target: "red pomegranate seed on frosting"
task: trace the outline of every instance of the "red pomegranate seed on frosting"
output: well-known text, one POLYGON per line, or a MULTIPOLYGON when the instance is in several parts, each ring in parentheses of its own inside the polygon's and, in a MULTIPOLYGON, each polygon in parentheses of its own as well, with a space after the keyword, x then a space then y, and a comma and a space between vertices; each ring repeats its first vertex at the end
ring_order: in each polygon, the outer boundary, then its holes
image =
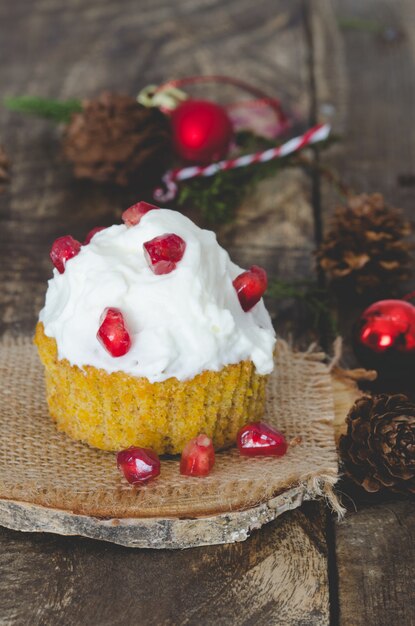
POLYGON ((180 472, 182 475, 193 476, 205 476, 209 474, 214 465, 215 459, 215 453, 211 439, 206 434, 201 434, 189 441, 183 450, 180 465, 180 472))
POLYGON ((157 275, 170 273, 176 268, 176 264, 181 260, 185 252, 186 244, 184 240, 179 236, 175 234, 164 234, 144 243, 143 245, 145 257, 150 268, 157 275))
POLYGON ((106 350, 114 357, 119 357, 125 355, 129 350, 131 346, 131 340, 130 335, 126 327, 124 319, 120 310, 116 308, 106 308, 103 313, 100 320, 100 326, 97 333, 97 338, 106 350))
POLYGON ((160 473, 160 460, 157 454, 151 449, 136 447, 131 447, 121 451, 117 455, 117 463, 118 469, 122 472, 129 483, 135 485, 143 483, 159 475, 160 473))
POLYGON ((50 258, 53 264, 60 273, 64 273, 67 261, 75 256, 80 252, 81 244, 71 236, 67 235, 56 239, 52 245, 50 253, 50 258))
POLYGON ((257 422, 249 423, 240 429, 237 436, 237 443, 239 451, 242 455, 253 456, 282 456, 286 453, 288 446, 284 435, 276 430, 272 427, 263 422, 257 422))
POLYGON ((259 301, 267 289, 267 275, 264 269, 258 266, 252 266, 250 269, 242 273, 234 279, 233 284, 238 296, 242 308, 246 313, 253 308, 259 301))
POLYGON ((159 209, 159 207, 143 201, 141 201, 133 205, 127 209, 122 213, 122 219, 125 224, 129 227, 133 226, 138 224, 143 216, 150 211, 155 209, 159 209))
POLYGON ((98 226, 90 230, 85 239, 83 245, 88 245, 93 237, 94 237, 94 235, 101 231, 106 229, 106 227, 102 226, 98 226))

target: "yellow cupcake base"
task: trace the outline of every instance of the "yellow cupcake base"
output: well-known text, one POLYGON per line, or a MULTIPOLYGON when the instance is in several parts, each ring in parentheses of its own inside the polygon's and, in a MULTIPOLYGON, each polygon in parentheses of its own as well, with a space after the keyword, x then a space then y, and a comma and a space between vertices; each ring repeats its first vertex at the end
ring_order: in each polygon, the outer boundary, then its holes
POLYGON ((189 380, 183 381, 173 378, 157 383, 151 383, 145 378, 139 378, 120 372, 110 373, 88 365, 82 369, 58 358, 56 340, 45 335, 42 323, 37 323, 35 338, 41 360, 45 368, 47 397, 50 413, 59 428, 74 439, 80 440, 100 449, 117 451, 132 445, 151 448, 159 454, 169 453, 173 454, 180 453, 188 440, 203 432, 212 438, 215 448, 222 448, 234 442, 239 428, 248 421, 254 421, 262 416, 264 408, 266 376, 258 375, 252 362, 246 361, 224 367, 219 372, 205 371, 189 380))

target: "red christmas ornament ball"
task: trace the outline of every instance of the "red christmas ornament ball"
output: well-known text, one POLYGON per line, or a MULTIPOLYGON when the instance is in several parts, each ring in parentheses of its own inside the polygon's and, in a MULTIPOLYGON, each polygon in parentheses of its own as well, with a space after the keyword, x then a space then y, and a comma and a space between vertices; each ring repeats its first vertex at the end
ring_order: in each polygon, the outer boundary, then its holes
POLYGON ((408 374, 408 369, 415 367, 415 307, 407 301, 390 299, 376 302, 368 307, 361 315, 355 327, 354 340, 355 351, 358 357, 365 366, 375 369, 382 374, 386 374, 392 377, 398 377, 408 374))
POLYGON ((219 160, 225 157, 228 151, 233 135, 232 123, 224 107, 218 104, 209 101, 189 99, 180 104, 171 114, 171 121, 173 137, 173 143, 175 151, 179 157, 186 161, 203 165, 219 160))

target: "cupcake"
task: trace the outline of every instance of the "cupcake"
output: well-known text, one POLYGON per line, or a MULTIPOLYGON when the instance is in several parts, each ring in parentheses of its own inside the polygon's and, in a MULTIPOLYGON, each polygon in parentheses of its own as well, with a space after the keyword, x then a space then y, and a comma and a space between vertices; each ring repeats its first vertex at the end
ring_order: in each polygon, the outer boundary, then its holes
POLYGON ((234 442, 239 428, 248 421, 260 419, 263 413, 267 375, 272 371, 275 336, 271 321, 261 297, 266 287, 265 271, 255 266, 246 272, 233 263, 212 232, 201 229, 177 211, 157 208, 142 202, 123 212, 123 224, 95 230, 82 245, 71 237, 61 237, 52 246, 51 257, 55 266, 53 278, 48 283, 45 306, 40 313, 35 340, 45 370, 47 397, 50 413, 59 428, 73 438, 104 450, 119 450, 133 445, 150 448, 159 453, 180 453, 188 440, 202 432, 211 437, 216 448, 222 448, 234 442))

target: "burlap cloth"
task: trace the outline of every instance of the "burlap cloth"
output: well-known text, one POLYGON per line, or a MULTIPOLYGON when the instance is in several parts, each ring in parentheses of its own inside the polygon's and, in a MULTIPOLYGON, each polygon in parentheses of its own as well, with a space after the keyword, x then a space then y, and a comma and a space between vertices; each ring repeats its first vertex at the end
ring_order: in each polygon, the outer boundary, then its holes
POLYGON ((126 518, 200 516, 245 509, 266 501, 291 487, 306 484, 308 498, 324 495, 338 511, 339 507, 332 488, 338 477, 337 458, 333 428, 333 395, 330 374, 321 353, 295 353, 282 341, 277 342, 276 369, 269 382, 265 420, 284 432, 289 439, 300 435, 302 444, 291 448, 283 458, 242 458, 235 449, 217 454, 215 468, 211 475, 203 479, 180 476, 178 459, 163 460, 159 478, 138 489, 132 488, 123 478, 116 467, 114 454, 96 450, 77 442, 58 432, 48 413, 45 396, 42 368, 31 340, 27 338, 12 339, 4 338, 0 343, 0 499, 25 502, 91 516, 126 518))

